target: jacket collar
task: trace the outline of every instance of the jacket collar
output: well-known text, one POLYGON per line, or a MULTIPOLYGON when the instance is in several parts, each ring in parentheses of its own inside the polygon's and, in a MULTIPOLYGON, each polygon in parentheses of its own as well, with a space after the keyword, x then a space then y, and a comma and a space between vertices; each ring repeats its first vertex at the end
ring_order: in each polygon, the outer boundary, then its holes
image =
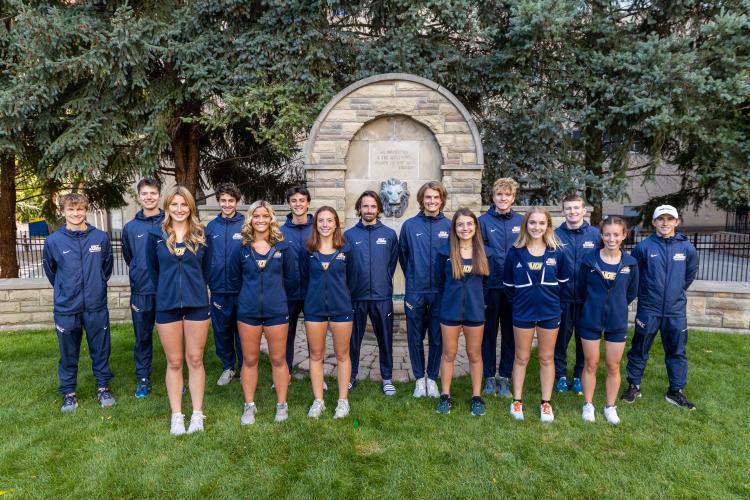
POLYGON ((286 217, 287 220, 285 221, 284 225, 290 228, 303 229, 308 226, 312 225, 313 219, 312 214, 307 214, 307 222, 304 224, 295 224, 293 221, 293 214, 289 213, 286 217))
POLYGON ((164 215, 164 211, 161 209, 159 209, 159 213, 157 215, 149 216, 145 216, 142 209, 136 213, 135 218, 140 221, 145 221, 152 222, 161 219, 163 219, 164 215))
POLYGON ((569 233, 578 234, 585 232, 590 225, 590 224, 585 221, 584 220, 582 224, 579 228, 575 229, 570 229, 567 225, 566 221, 563 221, 559 228, 569 233))
POLYGON ((491 205, 487 213, 494 217, 505 220, 510 220, 515 214, 515 213, 511 208, 509 212, 501 214, 502 213, 497 212, 497 211, 495 204, 491 205))
POLYGON ((425 214, 423 210, 419 210, 421 211, 416 215, 419 217, 423 218, 424 220, 431 221, 445 219, 445 216, 443 212, 439 212, 437 216, 429 216, 425 214))
POLYGON ((372 231, 379 228, 383 226, 382 222, 380 220, 376 220, 375 224, 365 225, 361 219, 360 219, 355 226, 356 227, 363 230, 372 231))

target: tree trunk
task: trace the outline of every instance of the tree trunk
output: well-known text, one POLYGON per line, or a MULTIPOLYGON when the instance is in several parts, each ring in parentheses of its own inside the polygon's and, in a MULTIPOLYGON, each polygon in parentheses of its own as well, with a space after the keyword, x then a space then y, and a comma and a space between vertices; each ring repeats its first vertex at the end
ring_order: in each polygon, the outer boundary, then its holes
POLYGON ((3 155, 0 159, 0 278, 17 278, 19 270, 16 248, 16 168, 14 155, 3 155))
POLYGON ((201 126, 195 123, 186 123, 182 121, 182 117, 197 116, 201 107, 195 103, 190 103, 177 110, 172 120, 171 132, 173 157, 175 164, 175 179, 177 183, 186 187, 194 196, 199 186, 200 162, 200 144, 203 134, 201 126))

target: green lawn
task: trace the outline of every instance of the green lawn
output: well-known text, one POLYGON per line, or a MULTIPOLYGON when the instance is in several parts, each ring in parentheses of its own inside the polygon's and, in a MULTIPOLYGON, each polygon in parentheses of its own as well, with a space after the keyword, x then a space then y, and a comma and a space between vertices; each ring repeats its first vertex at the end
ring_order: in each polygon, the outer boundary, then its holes
MULTIPOLYGON (((699 409, 690 413, 665 403, 666 377, 660 345, 656 341, 643 387, 644 396, 634 405, 620 405, 621 426, 609 426, 601 415, 603 375, 597 390, 597 423, 586 424, 580 420, 581 398, 569 393, 553 398, 557 421, 551 425, 540 425, 535 403, 528 406, 526 422, 511 421, 505 400, 489 398, 487 416, 475 419, 468 415, 469 378, 463 377, 453 386, 456 405, 451 416, 435 415, 435 401, 411 398, 411 384, 397 384, 399 394, 390 400, 380 395, 376 383, 362 383, 351 396, 352 417, 337 422, 332 419, 336 393, 328 392, 326 416, 317 422, 305 417, 312 396, 308 381, 295 380, 290 389, 290 420, 282 425, 272 423, 274 398, 270 385, 270 367, 264 360, 258 397, 258 422, 252 427, 239 426, 242 398, 239 382, 222 389, 213 384, 221 369, 209 344, 206 358, 209 383, 205 404, 206 433, 175 438, 168 435, 169 411, 163 383, 164 361, 160 346, 155 344, 155 389, 146 401, 133 399, 132 331, 126 326, 114 326, 112 347, 113 389, 119 403, 107 411, 96 406, 87 350, 83 349, 78 392, 82 406, 72 415, 61 415, 56 387, 57 342, 53 331, 0 333, 0 386, 4 397, 0 409, 0 494, 14 497, 86 496, 107 497, 330 497, 440 498, 493 496, 536 497, 750 497, 750 433, 748 423, 750 337, 692 332, 689 346, 690 382, 687 393, 699 409)), ((539 397, 537 366, 530 366, 526 400, 534 403, 539 397)))

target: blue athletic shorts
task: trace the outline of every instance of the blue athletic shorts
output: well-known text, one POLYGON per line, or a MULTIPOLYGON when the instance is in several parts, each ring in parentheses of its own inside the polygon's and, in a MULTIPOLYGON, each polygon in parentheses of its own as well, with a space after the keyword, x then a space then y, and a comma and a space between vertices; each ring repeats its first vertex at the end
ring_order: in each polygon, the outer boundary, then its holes
POLYGON ((465 326, 472 327, 483 326, 485 322, 467 321, 456 321, 444 320, 440 320, 440 324, 447 326, 465 326))
POLYGON ((241 322, 251 326, 274 326, 289 323, 289 315, 285 316, 280 316, 268 318, 257 318, 246 316, 239 316, 237 320, 239 322, 241 322))
POLYGON ((627 331, 613 332, 598 332, 591 330, 579 330, 580 339, 595 341, 602 339, 602 334, 606 342, 616 342, 621 343, 626 341, 627 331))
POLYGON ((165 324, 184 320, 197 321, 202 321, 210 318, 210 307, 192 307, 190 308, 182 308, 159 311, 156 312, 156 323, 161 324, 165 324))
POLYGON ((513 326, 517 328, 529 329, 531 328, 554 329, 559 328, 560 324, 560 317, 554 319, 539 321, 523 321, 513 320, 513 326))
POLYGON ((349 322, 353 321, 353 315, 352 314, 348 315, 326 316, 306 315, 303 319, 307 322, 338 322, 336 323, 345 322, 349 322))

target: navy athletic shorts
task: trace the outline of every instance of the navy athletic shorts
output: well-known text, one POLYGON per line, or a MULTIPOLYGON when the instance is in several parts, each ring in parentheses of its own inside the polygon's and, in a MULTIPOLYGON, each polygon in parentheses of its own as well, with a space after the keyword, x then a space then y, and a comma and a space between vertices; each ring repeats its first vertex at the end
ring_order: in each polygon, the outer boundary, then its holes
POLYGON ((179 308, 156 312, 156 324, 165 324, 184 320, 197 321, 202 321, 210 318, 210 307, 191 307, 187 308, 179 308))
POLYGON ((599 340, 604 337, 605 341, 610 342, 616 342, 621 343, 626 341, 627 331, 613 332, 599 332, 591 330, 583 330, 583 329, 579 331, 581 339, 594 341, 599 340))
POLYGON ((251 326, 274 326, 289 323, 289 315, 285 316, 281 316, 266 318, 260 318, 245 316, 239 316, 237 320, 239 322, 241 322, 251 326))
POLYGON ((485 325, 483 321, 479 322, 473 321, 458 321, 444 320, 440 320, 440 324, 447 326, 461 326, 476 327, 485 325))
POLYGON ((560 324, 560 317, 541 321, 525 321, 513 320, 513 326, 517 328, 529 329, 531 328, 554 329, 559 328, 560 324))

